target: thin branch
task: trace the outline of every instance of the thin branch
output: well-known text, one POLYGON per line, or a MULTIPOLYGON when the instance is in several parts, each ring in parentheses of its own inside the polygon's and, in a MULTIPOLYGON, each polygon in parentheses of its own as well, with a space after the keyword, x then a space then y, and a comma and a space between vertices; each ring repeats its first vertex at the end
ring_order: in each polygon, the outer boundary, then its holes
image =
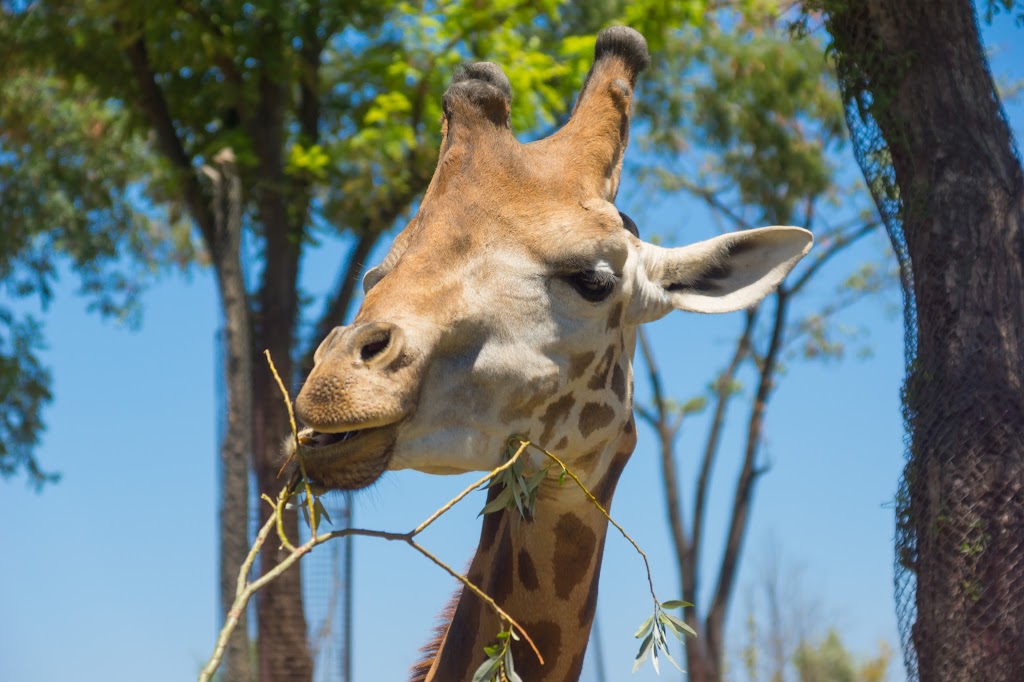
POLYGON ((589 500, 635 549, 641 557, 645 565, 650 592, 656 610, 661 607, 655 592, 652 574, 648 558, 646 554, 629 534, 613 519, 605 508, 571 469, 566 466, 558 457, 534 443, 527 441, 519 441, 533 447, 551 459, 561 467, 562 471, 571 477, 589 500))
POLYGON ((686 573, 692 581, 689 585, 684 585, 684 599, 694 601, 699 584, 698 576, 699 566, 699 559, 702 549, 704 523, 711 476, 719 449, 721 436, 724 429, 728 405, 735 394, 733 387, 738 370, 752 347, 751 340, 760 307, 756 307, 746 311, 744 328, 736 344, 733 355, 726 368, 719 376, 715 385, 715 409, 708 432, 695 491, 693 530, 693 552, 690 565, 686 567, 686 573), (688 590, 691 596, 685 595, 688 590))
POLYGON ((799 292, 808 281, 829 261, 836 255, 868 234, 876 230, 882 224, 878 221, 873 221, 864 224, 849 234, 840 234, 835 236, 834 240, 827 248, 820 250, 815 258, 811 261, 810 265, 803 270, 798 278, 791 286, 787 287, 787 291, 791 294, 799 292))
POLYGON ((414 537, 431 525, 434 521, 469 494, 499 474, 512 466, 525 450, 528 445, 528 442, 522 442, 521 446, 517 450, 506 462, 466 488, 459 494, 439 509, 413 530, 409 533, 410 537, 414 537))
POLYGON ((405 533, 349 528, 318 535, 314 531, 310 539, 297 547, 290 545, 283 533, 282 522, 284 509, 299 478, 297 474, 279 493, 276 502, 265 495, 261 496, 273 507, 274 512, 261 529, 239 572, 235 600, 227 615, 213 652, 199 677, 200 682, 208 682, 219 667, 231 635, 252 596, 262 588, 282 575, 303 556, 319 545, 332 539, 351 536, 365 536, 406 543, 457 579, 467 588, 484 601, 501 619, 519 632, 530 646, 543 665, 544 659, 528 632, 487 594, 467 578, 453 569, 414 540, 416 536, 475 489, 512 465, 522 455, 529 443, 523 441, 517 451, 506 461, 443 506, 413 530, 405 533), (248 583, 248 573, 258 553, 275 525, 289 551, 288 556, 256 580, 248 583))
MULTIPOLYGON (((658 434, 661 448, 662 476, 666 499, 666 509, 678 563, 682 571, 687 564, 692 548, 685 529, 675 463, 674 441, 679 427, 670 430, 666 424, 665 404, 661 386, 661 375, 657 367, 645 333, 641 328, 638 332, 638 345, 647 367, 657 412, 656 420, 652 415, 650 419, 658 434)), ((684 592, 682 599, 693 602, 693 597, 684 592)))
POLYGON ((689 181, 683 178, 678 178, 678 186, 682 189, 702 200, 710 207, 733 222, 740 229, 751 229, 753 225, 733 211, 725 202, 720 199, 715 191, 695 183, 689 181))
POLYGON ((489 606, 502 620, 515 627, 531 647, 542 666, 544 663, 544 659, 535 643, 524 628, 504 610, 488 595, 465 576, 450 567, 417 543, 411 537, 406 539, 407 543, 458 580, 489 606))
POLYGON ((158 147, 178 173, 182 183, 182 189, 185 202, 203 237, 208 250, 214 259, 220 246, 216 236, 215 219, 195 172, 192 159, 186 151, 179 137, 165 96, 155 77, 144 39, 140 36, 128 44, 125 51, 131 64, 133 76, 140 95, 140 104, 148 117, 156 136, 158 147))
POLYGON ((706 622, 706 633, 713 660, 720 663, 722 655, 722 629, 729 600, 731 596, 738 566, 738 559, 749 520, 749 510, 754 484, 756 480, 755 459, 760 447, 764 416, 773 386, 778 357, 782 346, 788 308, 787 294, 781 289, 775 293, 776 306, 771 337, 764 363, 760 369, 760 379, 748 425, 743 466, 736 485, 728 533, 718 576, 718 582, 706 622))

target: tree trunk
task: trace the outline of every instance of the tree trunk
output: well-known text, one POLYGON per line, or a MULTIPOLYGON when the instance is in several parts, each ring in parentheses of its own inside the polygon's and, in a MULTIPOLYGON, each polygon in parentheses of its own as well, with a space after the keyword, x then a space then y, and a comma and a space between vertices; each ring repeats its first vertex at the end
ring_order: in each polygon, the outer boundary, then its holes
MULTIPOLYGON (((898 250, 904 236, 912 270, 912 296, 916 306, 916 330, 910 315, 907 332, 916 336, 916 355, 908 366, 904 400, 911 443, 905 478, 907 515, 899 520, 911 540, 899 560, 916 578, 916 620, 910 633, 920 680, 1011 682, 1024 673, 1024 349, 1024 178, 987 64, 971 3, 965 0, 936 3, 929 0, 871 0, 866 3, 835 3, 826 25, 833 37, 844 96, 870 114, 886 141, 900 194, 902 227, 890 221, 890 233, 898 250)), ((870 185, 877 178, 861 148, 858 153, 870 185)), ((865 144, 854 129, 855 144, 865 144)), ((907 656, 913 675, 914 656, 907 656)))
MULTIPOLYGON (((226 426, 221 444, 219 532, 219 570, 222 613, 226 615, 234 602, 239 570, 249 551, 248 523, 249 501, 249 465, 252 453, 252 399, 251 324, 240 252, 242 201, 240 180, 231 150, 223 150, 213 158, 217 168, 203 167, 204 174, 211 180, 214 190, 215 241, 218 248, 211 249, 224 319, 224 365, 227 402, 226 426)), ((243 612, 228 644, 225 659, 225 682, 252 682, 254 675, 250 653, 247 620, 243 612)))
MULTIPOLYGON (((259 635, 260 678, 262 682, 307 682, 312 679, 313 666, 309 650, 301 587, 302 562, 297 562, 291 569, 263 588, 257 596, 259 635)), ((261 492, 275 498, 286 482, 286 476, 276 477, 282 463, 281 443, 290 432, 290 423, 280 392, 261 352, 254 366, 254 450, 256 454, 256 474, 261 492)), ((263 548, 260 559, 261 572, 265 573, 279 563, 288 553, 273 537, 263 548)), ((277 369, 287 387, 293 366, 286 349, 270 349, 277 369)), ((293 545, 299 544, 297 512, 293 509, 284 513, 284 528, 293 545)), ((260 525, 267 521, 272 513, 269 505, 260 504, 260 525)))
MULTIPOLYGON (((291 431, 289 416, 283 398, 262 354, 263 349, 269 350, 285 387, 290 388, 295 381, 295 368, 292 359, 295 320, 297 315, 296 282, 300 239, 297 231, 289 231, 284 211, 276 215, 263 208, 267 236, 266 257, 255 354, 260 358, 254 368, 254 468, 260 491, 274 498, 286 482, 278 473, 283 462, 281 444, 291 431)), ((260 647, 260 678, 262 682, 307 682, 312 679, 313 665, 309 649, 301 586, 302 565, 299 561, 287 572, 261 590, 257 603, 260 647)), ((264 573, 282 560, 287 552, 276 543, 261 552, 261 568, 264 573)), ((284 514, 284 527, 293 545, 299 544, 297 512, 291 509, 284 514)), ((267 504, 260 504, 260 524, 264 523, 272 512, 267 504)))

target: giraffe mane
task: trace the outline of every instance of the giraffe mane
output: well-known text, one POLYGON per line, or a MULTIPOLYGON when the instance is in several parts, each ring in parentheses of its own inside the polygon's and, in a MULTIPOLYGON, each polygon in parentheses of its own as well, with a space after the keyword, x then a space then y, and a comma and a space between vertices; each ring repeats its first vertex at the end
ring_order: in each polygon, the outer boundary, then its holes
POLYGON ((429 671, 435 660, 453 619, 459 601, 462 595, 463 589, 459 589, 454 592, 438 617, 438 623, 434 628, 430 640, 419 649, 423 656, 411 668, 411 677, 410 682, 424 682, 429 671))

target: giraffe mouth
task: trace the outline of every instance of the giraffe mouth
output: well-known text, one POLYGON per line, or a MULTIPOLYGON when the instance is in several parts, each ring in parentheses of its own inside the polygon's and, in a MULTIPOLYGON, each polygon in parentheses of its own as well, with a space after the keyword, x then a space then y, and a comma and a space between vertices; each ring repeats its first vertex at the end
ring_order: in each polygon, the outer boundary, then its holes
POLYGON ((362 488, 372 484, 384 473, 391 458, 397 436, 398 423, 336 432, 322 432, 311 428, 303 429, 298 435, 298 452, 311 479, 328 488, 351 490, 362 488))

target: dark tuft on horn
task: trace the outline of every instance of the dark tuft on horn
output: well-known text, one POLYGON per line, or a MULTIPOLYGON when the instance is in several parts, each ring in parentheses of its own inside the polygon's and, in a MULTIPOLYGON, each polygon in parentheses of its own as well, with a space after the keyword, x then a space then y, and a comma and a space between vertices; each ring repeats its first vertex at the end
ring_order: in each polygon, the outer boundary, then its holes
POLYGON ((490 62, 479 62, 475 63, 462 65, 457 68, 452 80, 452 84, 470 80, 477 80, 486 82, 498 88, 506 99, 510 101, 512 96, 511 84, 507 76, 499 66, 490 62))
POLYGON ((441 100, 446 117, 451 117, 453 101, 457 99, 470 103, 495 125, 508 127, 511 101, 511 84, 501 68, 491 62, 479 62, 458 67, 452 79, 451 84, 441 100))
POLYGON ((597 38, 595 48, 595 62, 607 57, 614 56, 622 59, 634 76, 648 66, 650 61, 646 40, 640 33, 630 27, 622 26, 612 26, 600 32, 597 38))

